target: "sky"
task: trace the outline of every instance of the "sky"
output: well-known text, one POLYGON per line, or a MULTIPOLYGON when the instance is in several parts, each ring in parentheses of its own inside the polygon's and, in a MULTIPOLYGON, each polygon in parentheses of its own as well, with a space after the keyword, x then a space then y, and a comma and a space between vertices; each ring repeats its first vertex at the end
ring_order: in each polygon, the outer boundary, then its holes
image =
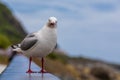
POLYGON ((28 33, 34 32, 42 28, 50 16, 55 16, 58 20, 58 25, 57 29, 58 33, 58 43, 61 48, 62 49, 66 51, 69 56, 82 56, 103 60, 110 62, 120 63, 120 15, 120 0, 50 0, 1 0, 2 2, 8 6, 8 8, 12 10, 12 12, 17 18, 25 28, 28 33))

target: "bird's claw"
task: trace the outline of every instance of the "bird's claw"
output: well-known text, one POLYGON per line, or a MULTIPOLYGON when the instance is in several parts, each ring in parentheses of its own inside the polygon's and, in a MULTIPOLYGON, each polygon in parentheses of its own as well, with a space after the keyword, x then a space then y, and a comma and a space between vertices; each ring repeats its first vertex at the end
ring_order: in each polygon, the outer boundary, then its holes
POLYGON ((49 73, 47 71, 42 69, 39 73, 49 73))
POLYGON ((26 70, 26 73, 36 73, 38 72, 32 71, 30 68, 27 72, 26 70))

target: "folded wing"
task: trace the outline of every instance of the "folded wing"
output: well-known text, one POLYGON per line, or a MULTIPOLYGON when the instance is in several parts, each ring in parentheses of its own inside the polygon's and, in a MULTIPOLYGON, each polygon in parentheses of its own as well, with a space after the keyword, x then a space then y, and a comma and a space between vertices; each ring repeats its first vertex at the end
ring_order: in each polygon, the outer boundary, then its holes
POLYGON ((35 45, 38 40, 37 40, 36 36, 32 33, 33 34, 29 34, 21 43, 21 44, 20 48, 25 51, 26 50, 30 49, 31 47, 35 45))

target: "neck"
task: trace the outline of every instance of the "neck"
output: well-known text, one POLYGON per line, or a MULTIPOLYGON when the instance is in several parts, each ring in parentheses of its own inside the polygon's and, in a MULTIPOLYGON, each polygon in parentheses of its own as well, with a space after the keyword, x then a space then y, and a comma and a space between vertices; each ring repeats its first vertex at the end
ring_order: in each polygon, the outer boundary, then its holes
POLYGON ((42 32, 40 31, 45 32, 47 31, 54 32, 52 31, 56 32, 56 28, 58 27, 54 26, 56 27, 49 27, 48 24, 46 24, 41 28, 43 29, 41 29, 37 32, 42 32))
POLYGON ((56 34, 57 34, 57 29, 56 28, 51 28, 45 25, 44 27, 39 31, 41 34, 45 35, 44 37, 46 37, 47 36, 47 38, 52 38, 52 37, 56 37, 56 34), (49 36, 49 37, 48 36, 49 36))

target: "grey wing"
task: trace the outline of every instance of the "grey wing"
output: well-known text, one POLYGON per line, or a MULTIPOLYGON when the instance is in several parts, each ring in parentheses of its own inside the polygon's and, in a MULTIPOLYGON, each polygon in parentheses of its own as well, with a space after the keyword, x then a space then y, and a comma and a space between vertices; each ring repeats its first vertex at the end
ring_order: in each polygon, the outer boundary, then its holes
POLYGON ((38 41, 35 35, 34 34, 30 34, 21 42, 21 46, 20 46, 22 50, 27 50, 31 48, 33 45, 34 47, 34 44, 38 41))

